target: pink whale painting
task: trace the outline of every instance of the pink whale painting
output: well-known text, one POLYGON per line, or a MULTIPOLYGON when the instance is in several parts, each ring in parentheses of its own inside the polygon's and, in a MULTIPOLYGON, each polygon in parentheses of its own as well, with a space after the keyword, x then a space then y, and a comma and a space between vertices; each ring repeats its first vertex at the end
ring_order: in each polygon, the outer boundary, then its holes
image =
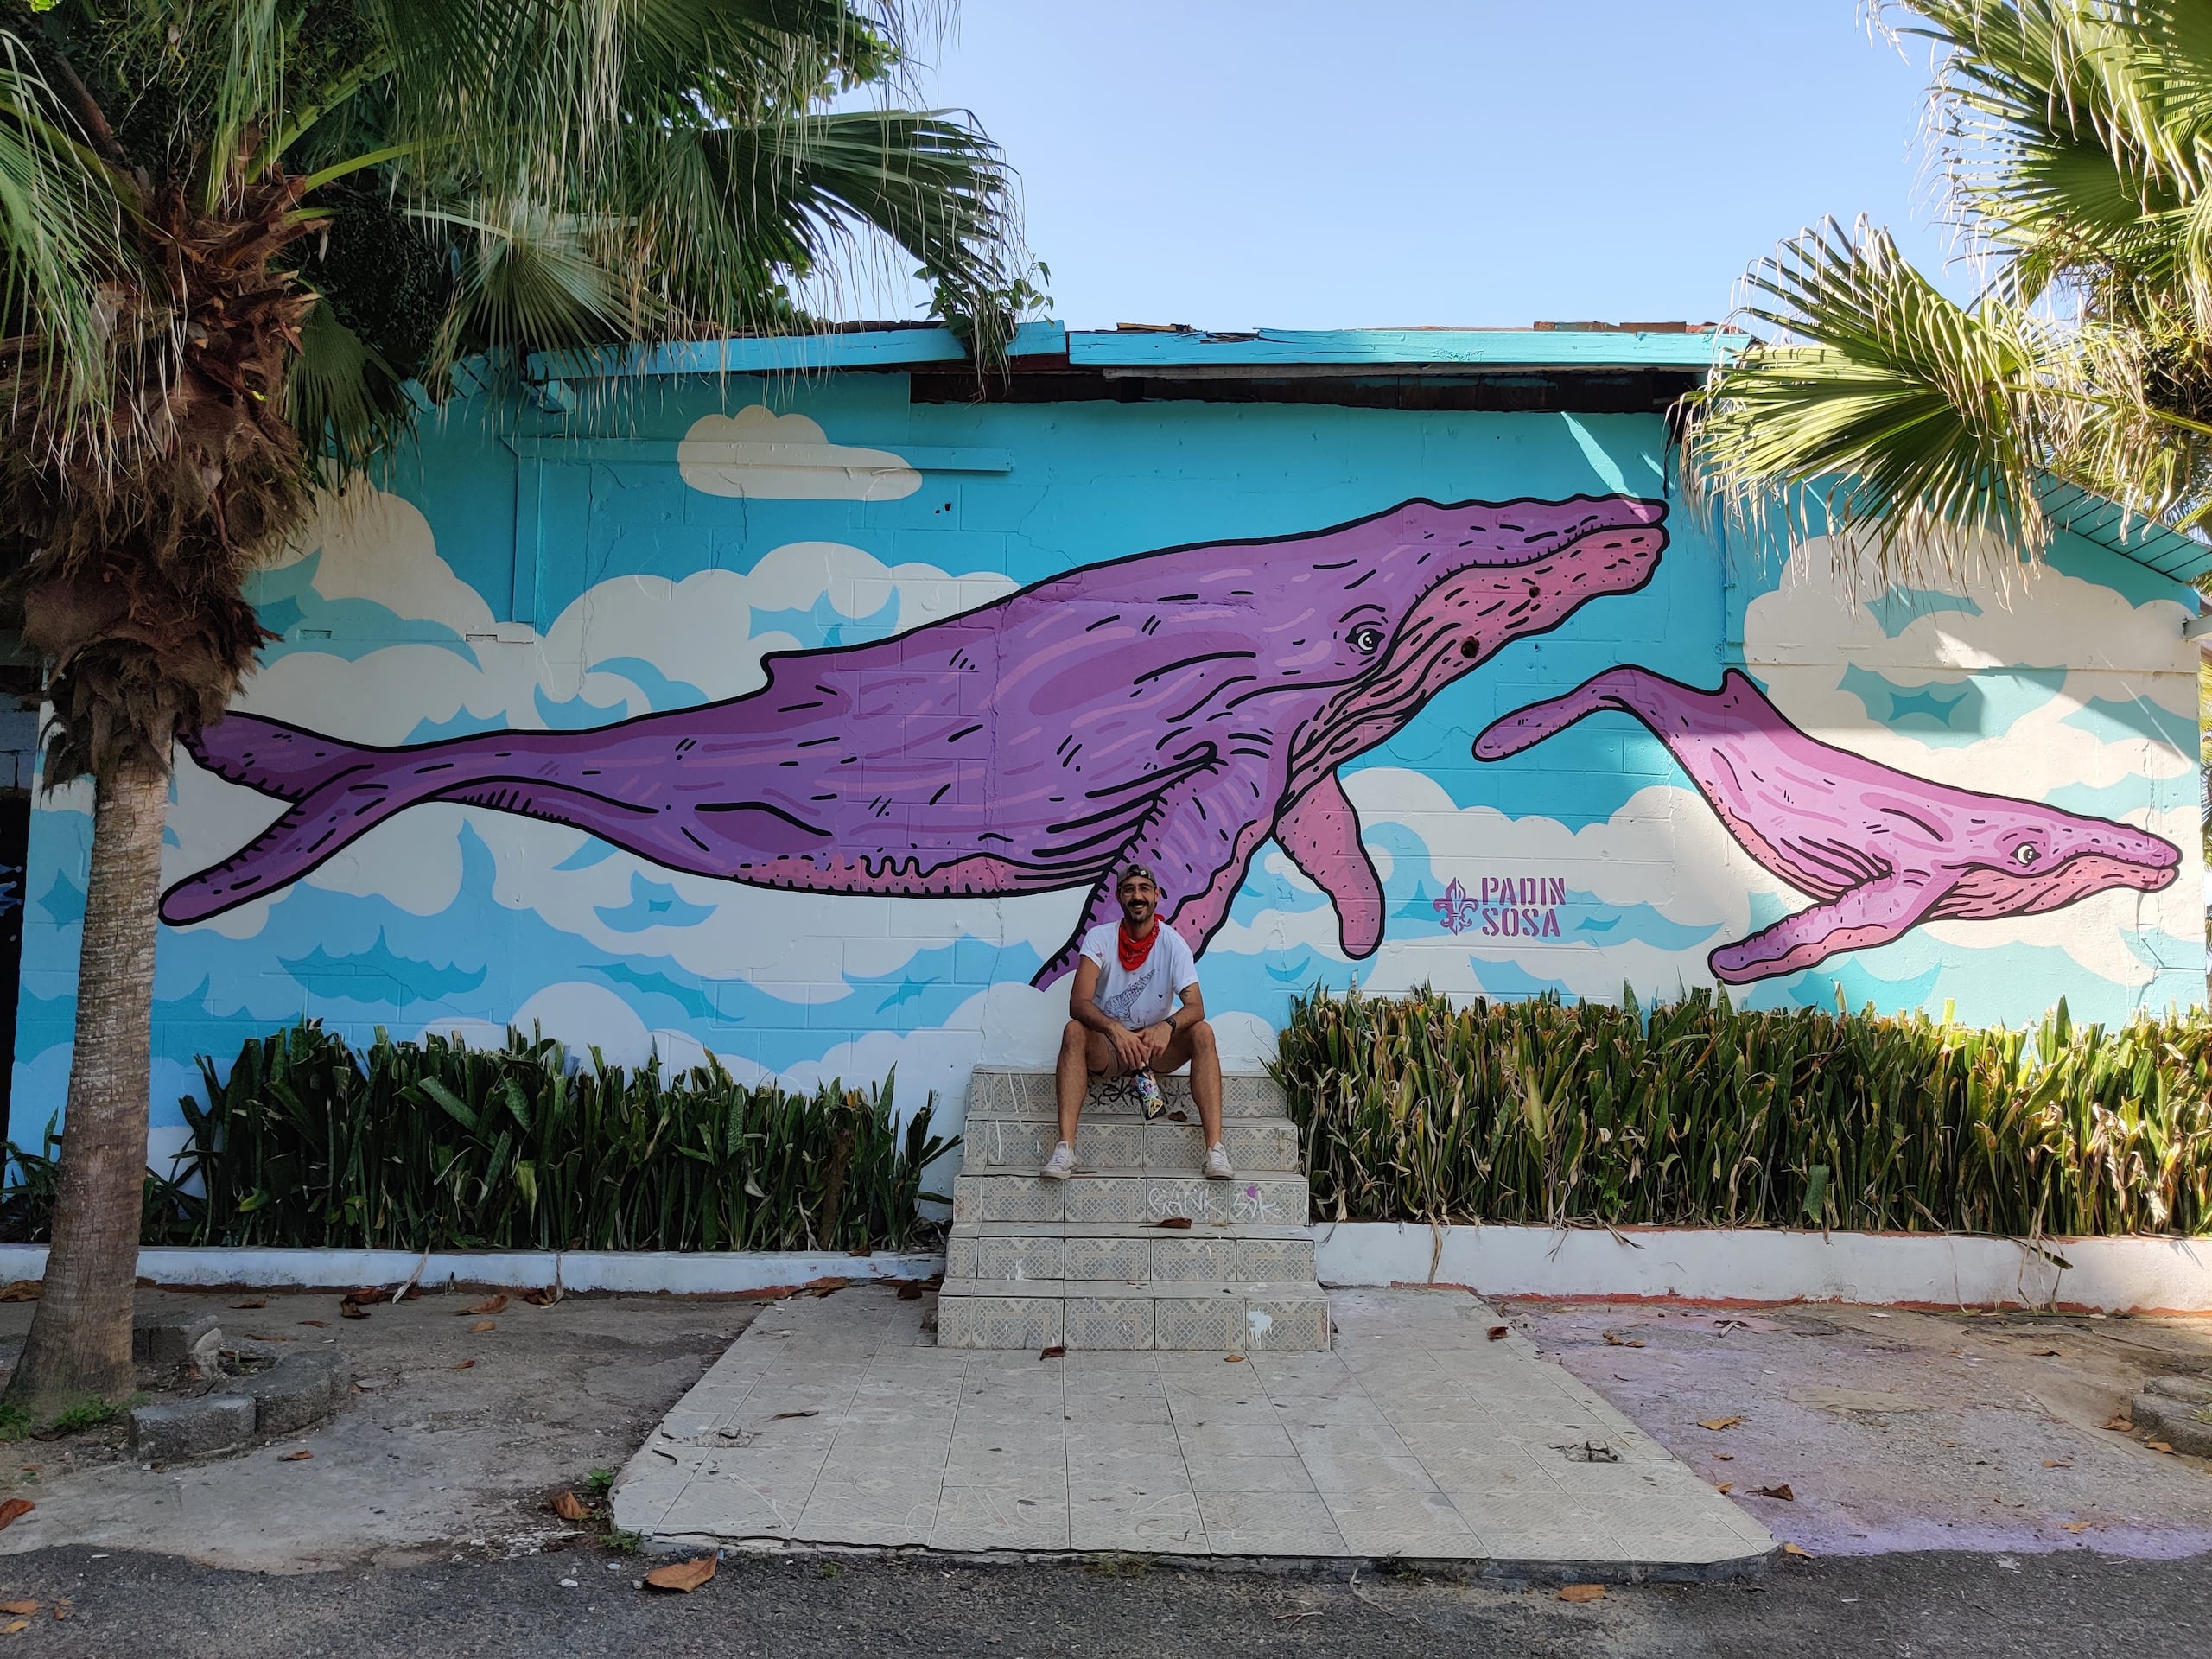
POLYGON ((1765 869, 1818 902, 1743 940, 1713 950, 1708 963, 1719 980, 1738 984, 1796 972, 1838 954, 1885 944, 1926 923, 2043 913, 2108 889, 2160 890, 2176 880, 2182 855, 2171 842, 2123 823, 2065 812, 2037 803, 1948 786, 1897 771, 1797 731, 1740 671, 1727 671, 1718 690, 1702 691, 1640 667, 1623 666, 1600 673, 1568 694, 1522 709, 1489 726, 1474 745, 1477 757, 1492 760, 1519 753, 1592 713, 1616 709, 1635 717, 1662 740, 1734 839, 1765 869))
POLYGON ((1078 930, 1036 976, 1040 985, 1070 971, 1080 930, 1114 915, 1109 873, 1131 859, 1151 865, 1163 885, 1162 914, 1198 950, 1219 926, 1258 847, 1273 836, 1332 900, 1347 954, 1370 956, 1383 935, 1383 894, 1336 768, 1391 737, 1434 696, 1516 639, 1557 628, 1591 600, 1635 592, 1650 580, 1668 541, 1663 503, 1618 496, 1445 504, 1416 499, 1360 520, 1294 537, 1172 548, 1079 568, 965 613, 866 645, 769 655, 764 686, 745 696, 580 731, 503 731, 392 749, 351 744, 269 719, 237 713, 185 740, 200 766, 289 804, 250 845, 168 890, 162 914, 181 925, 276 893, 394 815, 426 802, 462 803, 570 825, 676 870, 776 889, 925 897, 1087 890, 1078 930))

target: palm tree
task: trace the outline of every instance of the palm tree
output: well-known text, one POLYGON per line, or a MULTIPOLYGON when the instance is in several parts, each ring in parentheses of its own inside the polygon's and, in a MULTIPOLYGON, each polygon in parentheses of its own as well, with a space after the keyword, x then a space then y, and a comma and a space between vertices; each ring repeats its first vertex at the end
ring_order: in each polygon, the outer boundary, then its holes
POLYGON ((2105 495, 2171 527, 2196 531, 2212 518, 2212 9, 2204 0, 1906 0, 1897 39, 1931 41, 1938 57, 1930 124, 1956 229, 1985 280, 1971 304, 1957 305, 1899 255, 1887 231, 1828 223, 1803 232, 1747 276, 1750 346, 1711 375, 1687 410, 1685 486, 1732 518, 1779 521, 1791 537, 1832 531, 1843 577, 1860 585, 1917 571, 1962 574, 1990 559, 2036 558, 2047 542, 2053 488, 2069 485, 2105 495))
POLYGON ((905 43, 894 0, 0 0, 0 540, 29 643, 49 665, 48 782, 94 779, 94 828, 67 1128, 46 1287, 7 1402, 30 1414, 129 1391, 130 1310, 148 1113, 149 1021, 159 862, 173 738, 220 717, 266 637, 241 588, 245 573, 304 523, 315 495, 405 441, 461 367, 518 378, 532 351, 800 325, 791 285, 844 270, 877 238, 910 256, 987 359, 1021 295, 1009 177, 998 152, 966 119, 940 112, 828 107, 838 95, 893 83, 905 43))

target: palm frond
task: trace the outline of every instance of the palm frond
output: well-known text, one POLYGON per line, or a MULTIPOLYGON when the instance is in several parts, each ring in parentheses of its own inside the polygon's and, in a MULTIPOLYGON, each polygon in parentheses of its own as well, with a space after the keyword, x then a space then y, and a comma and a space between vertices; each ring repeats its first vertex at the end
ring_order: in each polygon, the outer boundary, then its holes
POLYGON ((29 399, 32 423, 48 444, 94 436, 107 407, 111 319, 103 303, 103 285, 130 269, 123 233, 122 209, 103 164, 86 149, 72 119, 21 40, 0 30, 0 334, 6 358, 0 372, 14 400, 29 399))
POLYGON ((2043 460, 2055 441, 2036 393, 2063 370, 2061 343, 2028 313, 1993 300, 1970 313, 1947 298, 1899 255, 1889 233, 1861 225, 1853 232, 1831 220, 1803 233, 1750 273, 1745 315, 1769 331, 1694 395, 1684 464, 1685 486, 1700 502, 1742 524, 1770 523, 1778 511, 1796 535, 1831 534, 1842 557, 1864 543, 1875 550, 1870 574, 1885 582, 1902 569, 1933 567, 1960 575, 1980 566, 1990 538, 2038 550, 2047 533, 2037 499, 2043 460))

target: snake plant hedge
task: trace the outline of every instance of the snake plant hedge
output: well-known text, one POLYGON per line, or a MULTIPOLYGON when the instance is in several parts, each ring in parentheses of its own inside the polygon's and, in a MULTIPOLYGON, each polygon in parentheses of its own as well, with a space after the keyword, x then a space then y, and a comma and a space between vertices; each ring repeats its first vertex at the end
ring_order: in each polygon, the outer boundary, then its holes
MULTIPOLYGON (((149 1179, 147 1242, 308 1247, 693 1250, 905 1248, 926 1240, 933 1228, 917 1211, 925 1170, 958 1142, 932 1135, 933 1098, 900 1125, 893 1113, 895 1077, 862 1091, 830 1083, 809 1096, 738 1083, 715 1062, 671 1076, 655 1060, 632 1070, 607 1064, 595 1050, 580 1065, 556 1042, 511 1032, 504 1049, 473 1049, 443 1036, 395 1044, 381 1032, 364 1053, 310 1020, 245 1043, 226 1072, 201 1058, 207 1103, 182 1102, 191 1134, 181 1179, 200 1193, 149 1179)), ((11 1235, 38 1236, 32 1161, 11 1147, 20 1171, 11 1235)))
POLYGON ((1389 999, 1318 989, 1297 1000, 1272 1071, 1287 1092, 1304 1136, 1319 1218, 1609 1225, 1783 1226, 2031 1236, 2212 1233, 2212 1018, 2198 1014, 2136 1020, 2116 1029, 2074 1023, 2063 1003, 2031 1032, 1968 1027, 1926 1017, 1743 1010, 1702 991, 1673 1004, 1453 1001, 1430 990, 1389 999))

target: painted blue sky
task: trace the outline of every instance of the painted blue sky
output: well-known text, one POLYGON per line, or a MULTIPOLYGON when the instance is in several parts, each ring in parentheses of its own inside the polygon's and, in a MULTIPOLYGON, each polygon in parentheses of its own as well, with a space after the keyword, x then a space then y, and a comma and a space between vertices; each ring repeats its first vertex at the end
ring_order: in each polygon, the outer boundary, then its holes
MULTIPOLYGON (((918 96, 974 111, 1021 171, 1033 251, 1050 264, 1056 315, 1086 328, 1132 321, 1220 327, 1520 326, 1534 320, 1717 320, 1747 263, 1822 213, 1887 221, 1924 267, 1943 263, 1916 145, 1927 60, 1869 41, 1857 0, 1376 0, 1353 9, 1325 0, 963 0, 952 33, 923 45, 918 96)), ((854 293, 846 309, 882 315, 912 302, 854 293)))

